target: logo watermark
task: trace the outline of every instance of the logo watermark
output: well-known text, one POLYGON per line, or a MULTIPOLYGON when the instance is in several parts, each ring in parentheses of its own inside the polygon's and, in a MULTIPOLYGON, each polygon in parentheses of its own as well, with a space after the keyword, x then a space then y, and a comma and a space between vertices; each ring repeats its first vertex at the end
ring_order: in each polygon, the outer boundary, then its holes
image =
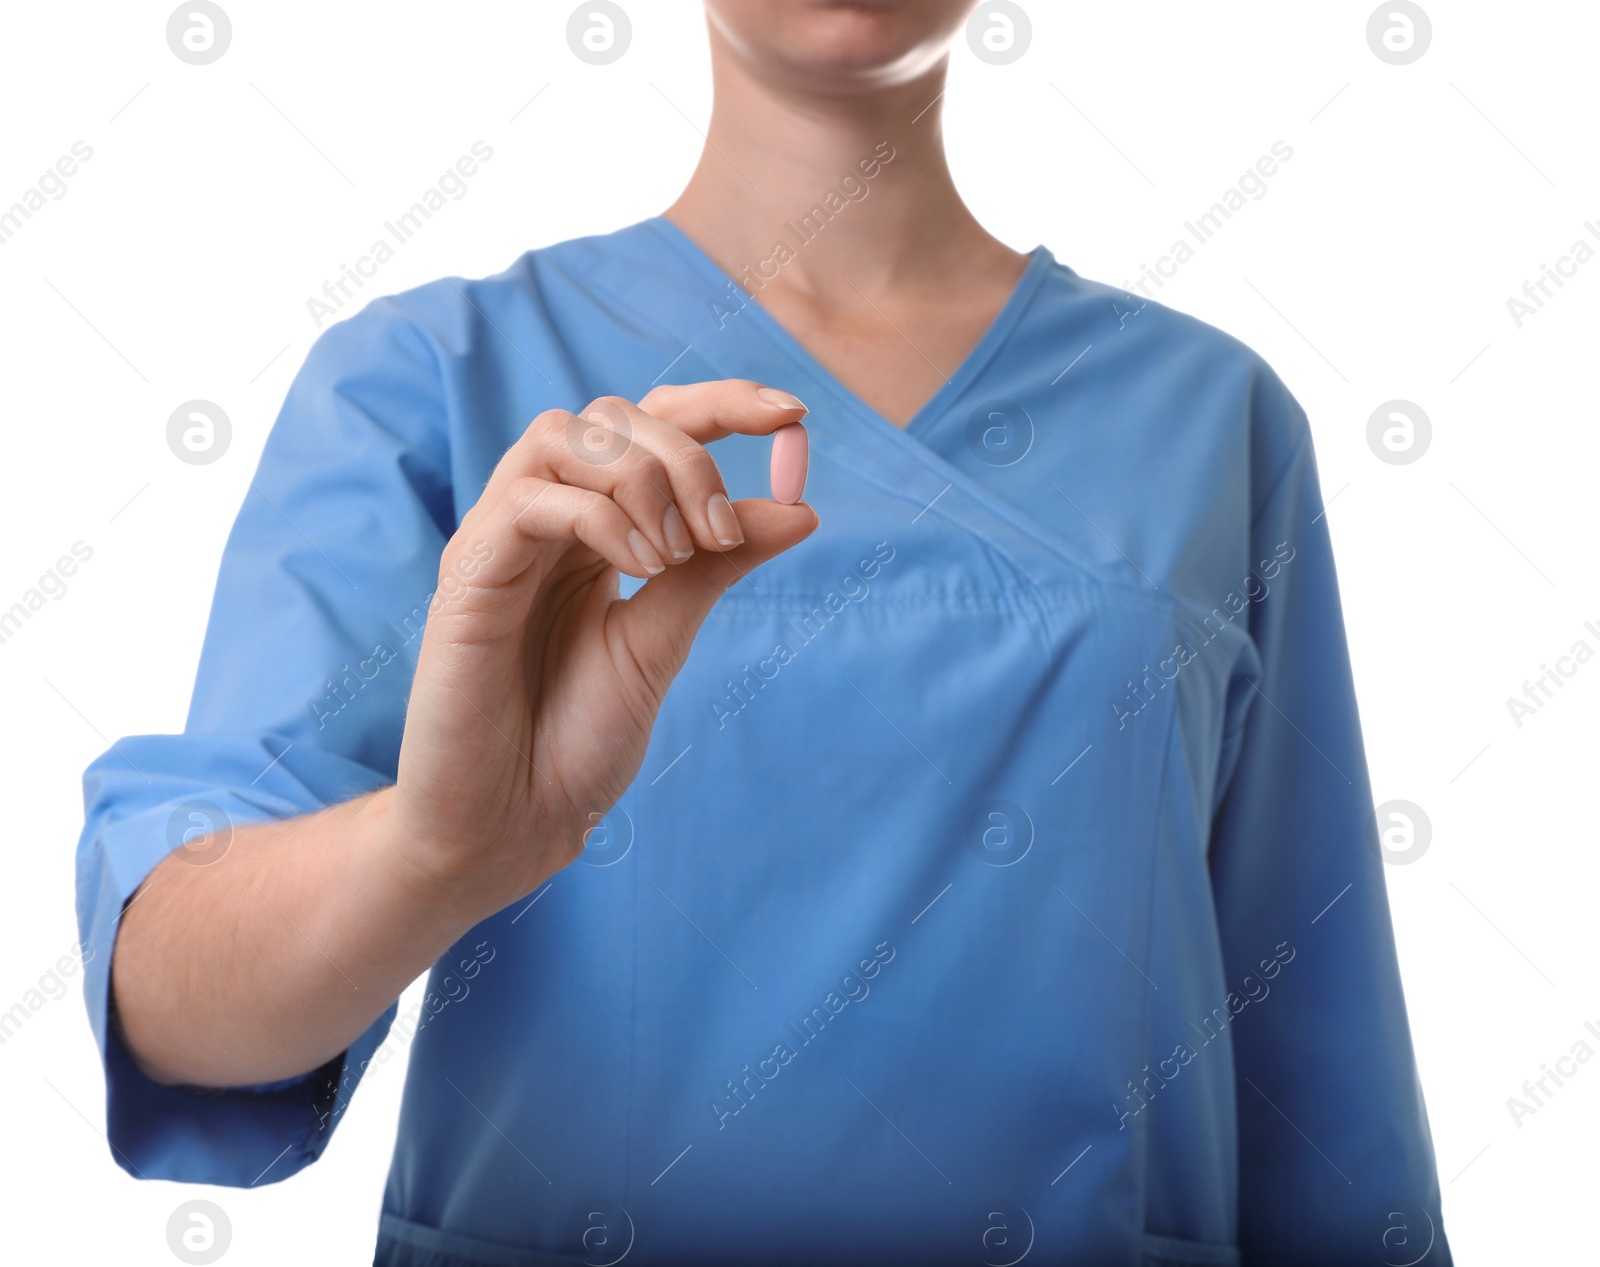
POLYGON ((220 459, 231 445, 232 431, 230 419, 220 406, 204 399, 194 399, 179 405, 169 417, 166 430, 167 446, 179 460, 190 465, 208 465, 220 459))
POLYGON ((620 59, 628 51, 632 36, 631 21, 622 7, 611 0, 586 0, 571 12, 566 29, 566 40, 574 56, 591 65, 608 65, 620 59))
POLYGON ((222 8, 209 0, 187 0, 172 12, 166 25, 166 39, 172 54, 190 65, 202 66, 214 63, 224 55, 231 44, 232 34, 231 20, 222 8))
POLYGON ((1013 0, 986 0, 974 10, 966 26, 967 45, 976 57, 991 65, 1008 65, 1017 61, 1027 52, 1032 40, 1031 21, 1023 8, 1013 0))
POLYGON ((585 1220, 580 1239, 585 1267, 616 1267, 630 1252, 636 1240, 636 1229, 630 1212, 624 1207, 600 1201, 583 1202, 585 1220))
POLYGON ((590 810, 585 819, 591 824, 583 833, 581 858, 586 864, 602 868, 616 865, 628 856, 634 843, 635 827, 631 816, 618 805, 607 811, 596 809, 590 810))
POLYGON ((1414 403, 1403 399, 1394 399, 1379 405, 1369 417, 1366 434, 1369 448, 1378 459, 1390 465, 1408 465, 1420 459, 1430 447, 1432 436, 1431 421, 1423 409, 1414 403))
POLYGON ((1406 1205, 1399 1209, 1387 1211, 1381 1243, 1385 1255, 1382 1261, 1385 1267, 1415 1267, 1429 1255, 1436 1238, 1436 1228, 1431 1215, 1420 1206, 1406 1205))
POLYGON ((169 815, 166 833, 169 851, 190 866, 207 866, 221 860, 231 847, 233 832, 231 819, 221 807, 208 800, 192 799, 177 805, 169 815))
POLYGON ((1374 55, 1390 65, 1402 66, 1414 63, 1427 52, 1432 40, 1431 20, 1421 6, 1409 0, 1388 0, 1371 13, 1366 30, 1367 43, 1374 55))
POLYGON ((1380 858, 1388 865, 1407 865, 1417 861, 1428 851, 1432 836, 1431 820, 1420 806, 1405 800, 1390 800, 1375 808, 1372 821, 1375 829, 1370 839, 1380 858))
POLYGON ((982 861, 991 866, 1006 867, 1014 865, 1027 856, 1035 839, 1035 828, 1030 816, 1020 805, 1007 800, 997 799, 981 805, 969 820, 966 840, 969 850, 982 861))
POLYGON ((969 450, 985 464, 995 467, 1008 467, 1021 461, 1030 452, 1035 436, 1035 429, 1030 415, 1018 404, 1004 399, 982 403, 970 414, 966 427, 966 439, 969 450))
POLYGON ((979 1230, 980 1261, 984 1267, 1016 1267, 1030 1253, 1036 1239, 1036 1228, 1029 1212, 1017 1202, 1006 1199, 991 1199, 980 1204, 974 1214, 979 1230))
POLYGON ((222 1207, 209 1200, 197 1199, 183 1202, 171 1213, 166 1228, 167 1242, 174 1256, 183 1263, 194 1265, 214 1264, 222 1258, 230 1246, 232 1237, 231 1221, 222 1207))

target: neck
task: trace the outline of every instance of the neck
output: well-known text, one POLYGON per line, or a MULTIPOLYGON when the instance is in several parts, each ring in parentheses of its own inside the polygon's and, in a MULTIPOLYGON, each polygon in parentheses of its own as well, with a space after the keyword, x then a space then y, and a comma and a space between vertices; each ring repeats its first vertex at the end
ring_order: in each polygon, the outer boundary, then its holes
POLYGON ((845 94, 819 95, 802 87, 758 80, 712 28, 714 103, 705 149, 685 190, 664 214, 752 292, 776 285, 824 299, 883 294, 911 285, 945 265, 956 268, 1015 254, 983 231, 957 193, 945 155, 940 121, 946 61, 910 79, 845 94))

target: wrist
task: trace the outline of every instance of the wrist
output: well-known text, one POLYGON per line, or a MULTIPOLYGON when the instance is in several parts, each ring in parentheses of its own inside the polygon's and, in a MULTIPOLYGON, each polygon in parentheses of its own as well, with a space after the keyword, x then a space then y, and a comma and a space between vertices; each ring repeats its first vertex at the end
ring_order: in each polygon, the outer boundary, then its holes
POLYGON ((355 804, 352 819, 354 846, 364 878, 378 905, 419 933, 433 932, 442 952, 470 928, 500 908, 463 877, 429 865, 398 809, 397 789, 391 785, 355 804))

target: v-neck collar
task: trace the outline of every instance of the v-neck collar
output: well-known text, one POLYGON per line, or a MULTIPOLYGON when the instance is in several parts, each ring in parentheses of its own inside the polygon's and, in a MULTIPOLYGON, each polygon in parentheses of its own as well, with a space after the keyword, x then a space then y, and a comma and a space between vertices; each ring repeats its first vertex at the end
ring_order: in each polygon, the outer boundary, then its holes
MULTIPOLYGON (((743 313, 757 323, 769 339, 810 376, 825 383, 857 411, 896 433, 915 436, 927 431, 953 400, 959 399, 1012 333, 1055 258, 1042 243, 1030 251, 1027 265, 994 319, 956 369, 902 427, 883 415, 822 364, 795 336, 750 295, 743 313)), ((716 261, 680 227, 663 216, 654 216, 642 222, 660 237, 722 293, 746 293, 716 261)))
POLYGON ((951 405, 972 388, 1018 327, 1045 281, 1059 265, 1043 244, 1031 251, 1029 265, 990 326, 944 386, 901 428, 869 406, 813 357, 688 236, 662 217, 653 217, 616 232, 573 242, 573 281, 601 297, 614 314, 626 313, 654 333, 660 353, 679 348, 665 368, 638 385, 641 394, 665 379, 691 352, 701 365, 677 373, 758 378, 774 385, 783 361, 807 380, 813 468, 837 466, 907 507, 909 525, 943 523, 978 536, 1026 577, 1060 577, 1063 563, 1075 574, 1143 595, 1145 591, 1130 578, 1108 575, 1105 564, 1078 553, 1065 537, 1046 528, 965 469, 938 439, 951 405), (644 237, 665 248, 670 262, 643 248, 644 237), (684 270, 705 287, 685 285, 684 270))

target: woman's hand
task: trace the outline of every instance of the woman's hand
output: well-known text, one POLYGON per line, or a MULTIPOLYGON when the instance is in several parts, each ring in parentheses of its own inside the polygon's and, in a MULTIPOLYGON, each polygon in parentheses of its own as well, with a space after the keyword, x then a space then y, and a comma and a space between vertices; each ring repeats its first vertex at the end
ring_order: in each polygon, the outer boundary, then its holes
POLYGON ((662 699, 707 612, 728 585, 818 526, 810 507, 753 499, 729 508, 720 474, 703 444, 730 433, 767 434, 805 414, 794 399, 741 380, 659 388, 637 405, 606 397, 580 414, 543 413, 510 449, 445 550, 410 697, 395 786, 305 815, 233 829, 220 866, 193 866, 174 849, 125 906, 114 948, 112 986, 120 1032, 137 1066, 161 1083, 236 1087, 305 1073, 346 1049, 416 977, 475 925, 577 858, 585 836, 637 774, 662 699), (633 599, 618 599, 618 572, 650 578, 633 599))
POLYGON ((637 404, 606 396, 576 415, 554 410, 538 416, 503 458, 445 550, 408 707, 395 787, 383 793, 378 837, 386 862, 474 919, 504 907, 577 858, 588 830, 613 806, 638 772, 661 703, 707 613, 725 589, 754 567, 811 534, 819 521, 810 506, 761 499, 729 504, 721 476, 704 444, 732 433, 767 434, 802 417, 806 408, 786 394, 741 379, 656 388, 637 404), (650 580, 629 600, 618 599, 619 572, 650 580))

